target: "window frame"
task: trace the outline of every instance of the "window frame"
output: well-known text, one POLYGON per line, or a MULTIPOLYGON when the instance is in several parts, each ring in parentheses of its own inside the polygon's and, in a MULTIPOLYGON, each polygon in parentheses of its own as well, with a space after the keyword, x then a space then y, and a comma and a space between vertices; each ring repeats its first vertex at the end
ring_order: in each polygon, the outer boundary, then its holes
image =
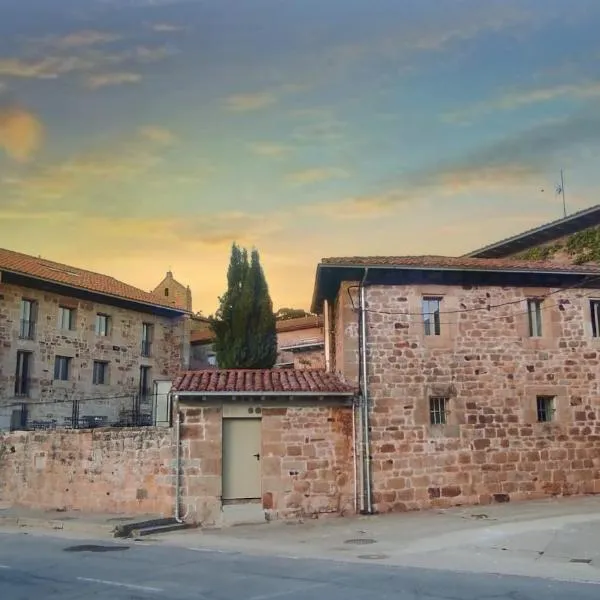
POLYGON ((19 329, 19 339, 31 340, 35 339, 35 327, 37 322, 38 306, 38 301, 29 298, 23 297, 21 299, 19 329), (24 310, 27 305, 29 307, 28 311, 24 310), (28 316, 25 314, 28 312, 28 316))
POLYGON ((449 408, 450 398, 447 396, 431 395, 429 398, 429 424, 432 426, 442 426, 448 424, 449 408))
POLYGON ((152 367, 147 365, 141 365, 139 373, 139 394, 141 400, 147 398, 152 395, 152 390, 150 386, 152 383, 152 367))
POLYGON ((72 357, 61 355, 55 355, 54 370, 54 381, 70 381, 72 368, 72 357), (61 364, 64 365, 64 370, 60 366, 61 364), (63 370, 66 371, 66 373, 63 373, 63 370), (65 374, 65 377, 61 376, 65 374))
POLYGON ((103 313, 96 313, 95 332, 96 336, 101 337, 108 337, 111 332, 111 318, 109 314, 103 313), (100 323, 104 320, 104 334, 102 331, 102 327, 100 327, 100 323))
POLYGON ((109 361, 102 361, 94 360, 93 362, 92 385, 108 385, 109 381, 109 361), (98 377, 99 373, 103 376, 98 377))
POLYGON ((441 324, 441 310, 443 297, 439 296, 427 295, 421 298, 421 309, 423 320, 423 329, 425 337, 438 337, 442 335, 441 324), (429 310, 425 310, 431 308, 430 303, 437 303, 437 311, 431 312, 429 310))
POLYGON ((590 299, 590 312, 591 332, 593 338, 600 338, 600 299, 590 299))
POLYGON ((154 324, 149 322, 143 322, 142 327, 141 355, 146 358, 151 357, 152 353, 153 340, 154 336, 154 324))
POLYGON ((76 309, 72 307, 64 306, 60 305, 59 308, 58 324, 58 328, 63 331, 74 331, 76 328, 76 309), (64 318, 65 313, 69 315, 68 318, 68 327, 65 327, 64 318))
POLYGON ((14 393, 15 397, 29 397, 30 391, 31 376, 33 357, 33 352, 24 350, 18 350, 16 357, 14 393))
POLYGON ((543 299, 539 298, 527 298, 527 314, 528 334, 530 338, 539 338, 543 337, 544 328, 543 325, 543 317, 542 313, 543 309, 543 299))
POLYGON ((536 419, 538 423, 549 423, 554 421, 556 412, 556 396, 545 394, 538 394, 536 397, 536 419))

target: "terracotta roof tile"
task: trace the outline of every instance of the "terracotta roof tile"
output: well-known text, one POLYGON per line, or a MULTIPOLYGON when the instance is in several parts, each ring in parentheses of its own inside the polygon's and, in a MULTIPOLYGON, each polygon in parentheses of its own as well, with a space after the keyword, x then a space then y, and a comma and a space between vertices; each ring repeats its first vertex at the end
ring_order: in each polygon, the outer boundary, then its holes
POLYGON ((168 303, 159 296, 131 286, 109 276, 54 262, 49 260, 20 253, 5 249, 0 249, 0 271, 4 271, 67 286, 72 288, 149 305, 169 308, 183 313, 185 310, 168 303))
POLYGON ((200 395, 205 394, 279 394, 283 395, 292 394, 318 395, 325 394, 353 395, 356 391, 354 387, 344 382, 335 374, 321 370, 269 369, 254 370, 238 369, 208 369, 197 371, 188 371, 180 374, 175 381, 173 387, 173 392, 196 392, 200 395))
POLYGON ((426 255, 422 256, 385 256, 339 257, 323 258, 320 264, 324 266, 378 266, 426 268, 477 270, 502 271, 531 271, 562 272, 600 274, 600 265, 591 264, 581 265, 563 265, 548 261, 531 261, 511 259, 493 259, 437 256, 426 255))

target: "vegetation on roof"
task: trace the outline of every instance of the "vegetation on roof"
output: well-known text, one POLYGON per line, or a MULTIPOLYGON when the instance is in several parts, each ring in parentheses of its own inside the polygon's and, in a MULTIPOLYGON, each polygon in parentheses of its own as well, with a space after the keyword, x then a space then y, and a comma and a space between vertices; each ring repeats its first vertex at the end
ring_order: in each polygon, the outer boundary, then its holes
POLYGON ((532 248, 516 255, 515 258, 526 260, 547 260, 551 259, 561 252, 568 255, 573 264, 579 265, 591 262, 596 262, 600 263, 600 225, 571 235, 562 240, 553 243, 532 248))

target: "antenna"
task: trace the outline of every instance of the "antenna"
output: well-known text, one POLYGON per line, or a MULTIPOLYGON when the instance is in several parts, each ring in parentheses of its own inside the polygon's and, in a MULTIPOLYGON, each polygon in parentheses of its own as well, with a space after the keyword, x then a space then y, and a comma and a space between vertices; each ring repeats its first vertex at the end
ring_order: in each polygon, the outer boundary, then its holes
POLYGON ((562 196, 563 208, 563 213, 565 219, 567 217, 567 213, 565 197, 564 180, 564 176, 563 169, 561 169, 560 174, 561 180, 560 184, 556 186, 556 194, 562 196))

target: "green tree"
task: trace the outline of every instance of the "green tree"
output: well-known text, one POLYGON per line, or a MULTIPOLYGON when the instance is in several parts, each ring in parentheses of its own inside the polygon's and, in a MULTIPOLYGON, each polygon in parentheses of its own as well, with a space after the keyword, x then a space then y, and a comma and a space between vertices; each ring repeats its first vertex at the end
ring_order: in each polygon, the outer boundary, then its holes
POLYGON ((276 319, 279 321, 291 319, 307 317, 311 316, 311 314, 302 309, 297 309, 284 307, 279 309, 276 313, 276 319))
POLYGON ((220 305, 215 317, 211 318, 211 327, 215 334, 215 349, 218 366, 222 368, 270 368, 275 364, 277 355, 276 322, 266 280, 257 251, 253 250, 249 262, 247 251, 233 244, 227 278, 229 287, 220 299, 220 305))

